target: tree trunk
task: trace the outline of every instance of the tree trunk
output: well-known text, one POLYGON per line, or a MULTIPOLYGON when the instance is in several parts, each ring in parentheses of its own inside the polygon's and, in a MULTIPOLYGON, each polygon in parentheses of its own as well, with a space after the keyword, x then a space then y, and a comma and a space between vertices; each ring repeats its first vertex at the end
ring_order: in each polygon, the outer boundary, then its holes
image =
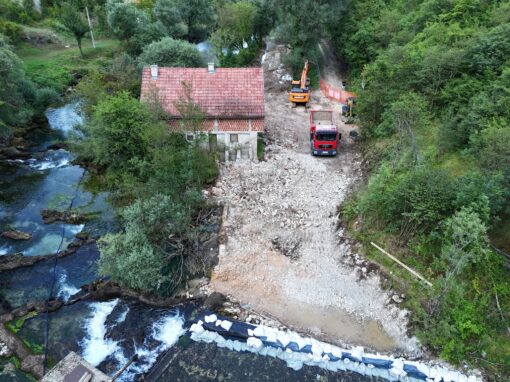
POLYGON ((81 42, 81 38, 77 38, 77 40, 76 38, 78 46, 81 56, 81 57, 85 57, 84 56, 82 49, 81 42))

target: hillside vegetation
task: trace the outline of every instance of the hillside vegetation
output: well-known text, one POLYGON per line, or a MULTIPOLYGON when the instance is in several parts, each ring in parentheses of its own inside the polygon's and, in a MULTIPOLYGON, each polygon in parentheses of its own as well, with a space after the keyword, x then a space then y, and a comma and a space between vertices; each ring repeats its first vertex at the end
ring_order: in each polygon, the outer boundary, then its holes
POLYGON ((504 381, 510 371, 510 273, 507 259, 493 248, 510 251, 509 222, 510 206, 510 2, 466 0, 388 1, 361 0, 349 2, 341 19, 341 28, 330 31, 337 48, 349 65, 350 78, 358 91, 357 110, 362 129, 365 160, 369 174, 368 183, 343 206, 343 216, 350 221, 353 234, 367 244, 367 252, 389 270, 397 274, 395 285, 408 295, 406 304, 413 310, 412 321, 422 342, 452 362, 466 361, 489 370, 495 380, 504 381), (434 287, 428 290, 397 269, 368 245, 371 240, 384 245, 434 283, 434 287))

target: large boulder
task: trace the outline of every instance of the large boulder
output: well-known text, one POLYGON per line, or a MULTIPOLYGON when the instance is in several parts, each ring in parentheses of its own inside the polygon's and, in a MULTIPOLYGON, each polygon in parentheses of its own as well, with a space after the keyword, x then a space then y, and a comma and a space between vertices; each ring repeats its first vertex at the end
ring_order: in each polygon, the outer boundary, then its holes
POLYGON ((69 212, 64 212, 56 210, 45 209, 41 211, 42 218, 45 224, 50 224, 59 221, 65 222, 71 224, 75 224, 73 225, 84 223, 88 218, 83 214, 71 211, 69 212))
POLYGON ((1 236, 7 238, 14 240, 30 240, 32 236, 31 234, 26 232, 15 230, 10 230, 2 232, 1 236))

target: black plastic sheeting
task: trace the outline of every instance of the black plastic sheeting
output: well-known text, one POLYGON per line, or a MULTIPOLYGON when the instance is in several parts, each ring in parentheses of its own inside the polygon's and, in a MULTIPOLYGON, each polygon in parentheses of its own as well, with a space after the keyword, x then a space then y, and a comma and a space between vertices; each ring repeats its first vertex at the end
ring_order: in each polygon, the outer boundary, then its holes
MULTIPOLYGON (((201 319, 203 328, 207 330, 216 332, 227 339, 246 341, 250 336, 247 329, 253 330, 258 326, 235 320, 210 312, 202 314, 197 321, 201 319), (212 322, 211 323, 205 322, 205 317, 214 314, 218 320, 227 321, 233 324, 228 331, 212 322)), ((329 357, 330 361, 334 362, 346 359, 352 362, 362 363, 366 365, 372 365, 376 368, 384 369, 388 370, 392 368, 393 361, 385 359, 381 359, 369 357, 363 357, 359 358, 354 356, 348 352, 342 352, 342 358, 338 357, 330 353, 322 353, 329 357)), ((294 352, 296 352, 312 354, 311 345, 307 345, 301 348, 294 342, 290 342, 285 346, 277 340, 276 342, 268 341, 265 336, 258 337, 264 345, 283 350, 289 349, 294 352)), ((427 375, 418 370, 416 366, 404 363, 403 369, 410 377, 426 381, 427 375)))

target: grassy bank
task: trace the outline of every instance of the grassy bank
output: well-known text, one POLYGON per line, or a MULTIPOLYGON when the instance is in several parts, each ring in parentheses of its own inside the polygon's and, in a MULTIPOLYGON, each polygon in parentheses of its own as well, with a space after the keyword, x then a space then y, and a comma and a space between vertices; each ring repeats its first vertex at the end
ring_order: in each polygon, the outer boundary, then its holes
POLYGON ((91 72, 107 65, 115 53, 119 51, 119 41, 112 39, 101 39, 96 42, 96 49, 86 43, 83 48, 84 56, 82 57, 77 47, 68 41, 64 40, 67 47, 55 44, 50 44, 41 46, 37 46, 27 43, 22 43, 17 46, 15 51, 19 57, 23 60, 25 72, 29 78, 40 87, 51 87, 60 92, 64 92, 69 86, 76 84, 77 80, 91 72))

